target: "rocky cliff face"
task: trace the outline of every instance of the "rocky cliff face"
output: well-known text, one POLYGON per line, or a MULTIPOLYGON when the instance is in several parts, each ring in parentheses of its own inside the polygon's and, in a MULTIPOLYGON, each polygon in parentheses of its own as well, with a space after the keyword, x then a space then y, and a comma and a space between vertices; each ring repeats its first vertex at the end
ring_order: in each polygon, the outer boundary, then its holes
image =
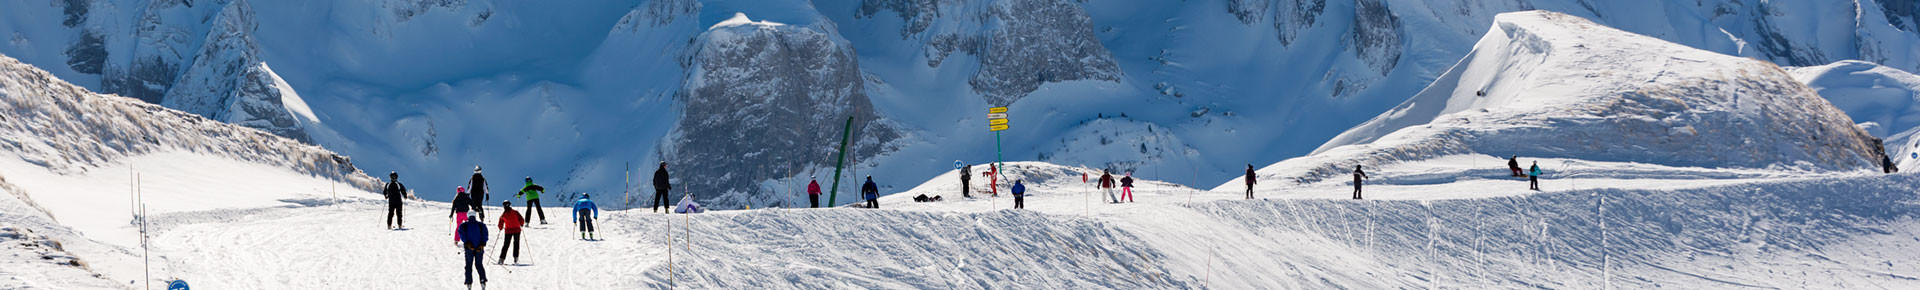
POLYGON ((796 165, 802 168, 827 167, 838 149, 846 119, 852 117, 855 140, 851 158, 858 160, 880 153, 884 144, 899 137, 898 131, 884 122, 870 104, 865 91, 865 84, 853 51, 843 39, 817 26, 800 26, 748 21, 743 15, 717 25, 697 38, 688 58, 692 61, 679 96, 684 112, 664 151, 668 163, 682 165, 672 169, 683 193, 689 192, 715 206, 730 207, 750 204, 763 194, 757 182, 776 176, 764 167, 771 165, 783 170, 796 165))
POLYGON ((862 2, 856 16, 871 17, 882 11, 892 11, 909 24, 901 29, 902 39, 925 39, 924 51, 929 67, 939 67, 954 53, 972 55, 979 60, 979 69, 967 83, 992 105, 1003 106, 1014 103, 1044 84, 1078 80, 1119 81, 1122 73, 1110 54, 1095 35, 1091 21, 1080 4, 1067 0, 979 0, 975 1, 897 0, 871 0, 862 2))
POLYGON ((250 7, 245 0, 233 2, 217 14, 192 62, 167 90, 162 105, 213 119, 259 129, 304 142, 312 142, 303 125, 287 107, 284 98, 299 98, 282 88, 285 84, 261 59, 259 48, 252 35, 256 24, 250 7))

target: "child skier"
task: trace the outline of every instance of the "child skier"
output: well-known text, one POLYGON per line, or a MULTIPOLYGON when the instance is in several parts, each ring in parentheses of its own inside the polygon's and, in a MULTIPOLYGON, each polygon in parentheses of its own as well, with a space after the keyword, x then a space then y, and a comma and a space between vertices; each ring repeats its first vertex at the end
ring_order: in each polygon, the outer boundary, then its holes
POLYGON ((593 225, 593 220, 597 219, 598 209, 594 202, 590 200, 589 194, 582 193, 580 198, 574 202, 573 209, 574 219, 578 226, 578 230, 581 234, 582 239, 592 240, 595 231, 593 225))
MULTIPOLYGON (((467 220, 472 209, 473 202, 469 194, 466 192, 465 187, 456 187, 456 195, 452 202, 452 208, 449 215, 455 225, 457 230, 460 222, 467 220)), ((454 236, 456 243, 461 241, 461 235, 456 233, 454 236)))
POLYGON ((1133 202, 1134 199, 1131 193, 1131 188, 1133 188, 1133 184, 1134 180, 1130 177, 1131 172, 1127 172, 1125 177, 1121 179, 1122 194, 1122 198, 1126 199, 1128 203, 1129 202, 1133 202))

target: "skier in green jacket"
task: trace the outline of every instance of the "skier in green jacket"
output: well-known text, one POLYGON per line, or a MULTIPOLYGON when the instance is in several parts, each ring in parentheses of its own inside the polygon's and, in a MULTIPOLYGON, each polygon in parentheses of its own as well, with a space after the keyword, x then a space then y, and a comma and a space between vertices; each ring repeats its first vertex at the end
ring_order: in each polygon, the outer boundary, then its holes
POLYGON ((524 220, 532 221, 537 211, 540 220, 540 224, 548 224, 544 216, 544 212, 541 207, 540 198, 540 194, 544 193, 544 188, 534 183, 530 176, 525 178, 525 185, 516 195, 516 197, 524 197, 527 205, 524 220))

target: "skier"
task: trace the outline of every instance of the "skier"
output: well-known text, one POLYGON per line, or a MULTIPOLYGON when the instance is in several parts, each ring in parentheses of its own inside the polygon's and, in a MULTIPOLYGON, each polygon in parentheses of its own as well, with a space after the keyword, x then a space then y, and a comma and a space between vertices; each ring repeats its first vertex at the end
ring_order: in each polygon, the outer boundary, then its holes
POLYGON ((1895 173, 1899 172, 1897 165, 1893 163, 1888 155, 1883 154, 1883 173, 1889 173, 1887 174, 1895 173))
POLYGON ((1362 180, 1371 178, 1365 174, 1360 165, 1356 165, 1356 167, 1352 174, 1353 174, 1354 178, 1354 192, 1353 199, 1362 199, 1362 180))
POLYGON ((653 177, 653 183, 655 190, 655 202, 654 211, 657 212, 661 209, 668 209, 670 213, 672 208, 668 204, 668 200, 667 195, 671 188, 669 176, 667 170, 667 162, 661 161, 653 177))
POLYGON ((404 228, 404 224, 403 205, 402 200, 406 193, 406 187, 398 181, 398 177, 397 172, 390 172, 388 180, 383 192, 388 201, 387 226, 391 229, 397 229, 404 228))
POLYGON ((1534 161, 1529 171, 1530 174, 1528 176, 1530 183, 1530 189, 1532 190, 1539 191, 1538 183, 1538 179, 1542 172, 1537 163, 1537 161, 1534 161))
POLYGON ((991 164, 988 172, 983 172, 983 175, 989 177, 990 194, 995 197, 997 197, 997 191, 998 169, 998 164, 991 164))
POLYGON ((597 218, 598 210, 597 206, 589 197, 587 193, 582 193, 580 198, 574 202, 573 209, 574 219, 578 225, 578 231, 580 231, 583 239, 591 240, 595 231, 593 225, 593 220, 597 218))
POLYGON ((872 180, 872 176, 868 175, 866 183, 862 187, 863 196, 868 200, 868 208, 872 208, 877 209, 879 206, 877 199, 879 191, 876 183, 872 180))
POLYGON ((1244 180, 1247 187, 1246 190, 1246 199, 1250 200, 1253 199, 1254 186, 1257 182, 1254 169, 1252 165, 1248 163, 1245 175, 1244 180))
POLYGON ((807 188, 807 192, 810 202, 812 208, 819 208, 819 197, 822 192, 819 184, 817 180, 814 176, 810 175, 810 182, 807 188))
POLYGON ((1134 199, 1131 193, 1131 188, 1133 188, 1134 179, 1130 178, 1131 172, 1129 172, 1120 180, 1122 191, 1122 196, 1120 196, 1128 201, 1126 202, 1133 202, 1134 199))
POLYGON ((544 188, 534 183, 530 176, 525 178, 525 185, 516 195, 516 197, 524 197, 527 204, 523 219, 527 221, 532 221, 537 212, 540 219, 540 224, 547 224, 544 215, 544 211, 541 206, 540 199, 540 195, 544 192, 544 188))
POLYGON ((961 190, 964 198, 971 198, 970 192, 971 170, 971 165, 964 165, 960 170, 961 190))
POLYGON ((475 211, 479 213, 480 218, 486 218, 484 206, 484 202, 489 201, 488 194, 491 190, 482 174, 480 166, 476 166, 467 186, 470 190, 470 195, 473 201, 475 211))
MULTIPOLYGON (((456 195, 452 201, 452 207, 449 216, 456 225, 456 230, 459 223, 468 219, 469 213, 473 211, 473 201, 468 193, 466 192, 465 187, 456 187, 456 195)), ((461 235, 457 234, 454 237, 456 242, 460 241, 461 235)))
POLYGON ((1512 178, 1513 177, 1521 177, 1526 176, 1522 169, 1517 161, 1517 155, 1513 155, 1508 161, 1508 163, 1512 178))
POLYGON ((1011 189, 1014 199, 1014 209, 1024 209, 1024 198, 1026 190, 1022 181, 1017 180, 1014 184, 1011 189))
POLYGON ((1114 195, 1113 190, 1115 185, 1115 181, 1107 170, 1103 170, 1103 174, 1098 181, 1098 187, 1102 189, 1112 203, 1119 203, 1119 199, 1114 195))
POLYGON ((487 281, 483 261, 485 244, 489 234, 484 224, 478 219, 477 214, 462 214, 470 218, 458 226, 458 235, 462 237, 466 269, 462 271, 466 276, 465 284, 468 288, 472 287, 474 273, 478 272, 483 289, 487 281))
POLYGON ((513 210, 510 201, 503 201, 502 205, 503 209, 502 215, 499 215, 499 221, 497 227, 503 230, 503 242, 501 251, 501 255, 497 264, 504 264, 510 248, 516 264, 518 264, 520 236, 524 220, 517 211, 513 210))

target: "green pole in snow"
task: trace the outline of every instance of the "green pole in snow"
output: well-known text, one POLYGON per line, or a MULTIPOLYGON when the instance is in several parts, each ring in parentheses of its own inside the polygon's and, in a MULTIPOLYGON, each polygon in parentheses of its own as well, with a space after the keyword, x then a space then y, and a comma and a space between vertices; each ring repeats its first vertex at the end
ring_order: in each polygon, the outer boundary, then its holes
POLYGON ((854 118, 850 116, 846 122, 843 131, 843 140, 836 158, 836 164, 832 187, 831 187, 828 206, 830 207, 834 206, 841 178, 841 174, 846 154, 846 150, 850 137, 851 124, 854 118))

